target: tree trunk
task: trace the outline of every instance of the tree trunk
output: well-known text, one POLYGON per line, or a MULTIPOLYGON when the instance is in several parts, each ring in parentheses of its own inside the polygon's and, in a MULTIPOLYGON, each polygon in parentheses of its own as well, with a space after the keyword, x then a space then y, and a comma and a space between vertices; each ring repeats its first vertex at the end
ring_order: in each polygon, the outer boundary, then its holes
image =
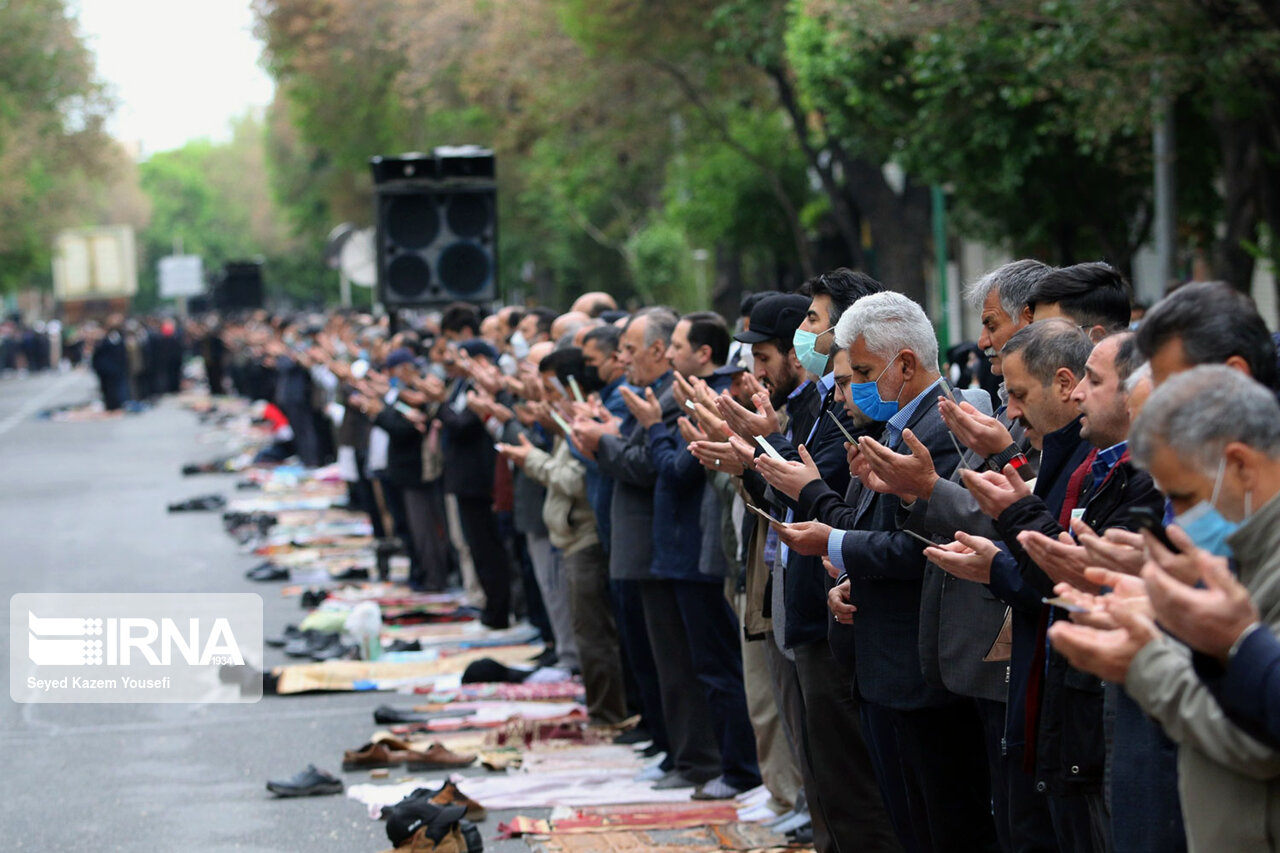
POLYGON ((885 180, 881 167, 863 159, 852 159, 843 163, 848 182, 848 192, 869 224, 875 255, 874 269, 867 270, 888 288, 903 293, 923 305, 927 305, 926 264, 930 258, 931 228, 931 212, 929 191, 907 179, 901 196, 885 180))
POLYGON ((1255 259, 1245 247, 1245 242, 1256 240, 1261 213, 1257 195, 1260 163, 1256 125, 1253 121, 1231 118, 1220 108, 1215 111, 1213 123, 1222 149, 1223 215, 1224 235, 1213 245, 1213 274, 1246 294, 1250 289, 1255 259))
POLYGON ((721 242, 715 246, 715 279, 712 297, 712 308, 728 320, 731 329, 737 318, 743 292, 742 269, 742 261, 740 253, 731 249, 721 242))

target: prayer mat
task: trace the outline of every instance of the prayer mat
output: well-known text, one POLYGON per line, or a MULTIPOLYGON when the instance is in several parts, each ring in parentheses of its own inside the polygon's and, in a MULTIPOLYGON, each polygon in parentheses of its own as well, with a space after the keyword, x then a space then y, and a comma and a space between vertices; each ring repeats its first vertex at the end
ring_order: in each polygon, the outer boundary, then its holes
MULTIPOLYGON (((517 771, 487 775, 458 777, 468 795, 491 810, 512 809, 533 809, 560 806, 578 807, 623 805, 637 809, 647 808, 644 804, 659 804, 691 806, 690 790, 653 790, 651 782, 635 782, 627 775, 576 772, 531 774, 517 771)), ((423 778, 395 785, 373 784, 348 785, 347 796, 365 804, 372 817, 377 817, 382 806, 395 804, 417 787, 439 787, 442 781, 437 777, 423 778)), ((718 803, 728 814, 727 820, 736 819, 735 803, 718 803)))
POLYGON ((772 839, 766 843, 743 846, 726 845, 718 836, 722 826, 684 830, 642 830, 612 831, 587 834, 545 834, 537 832, 538 826, 546 821, 529 821, 517 825, 517 829, 525 829, 526 842, 538 853, 628 853, 641 850, 668 853, 707 853, 724 850, 747 851, 751 853, 765 853, 769 851, 802 853, 813 848, 788 846, 785 837, 770 833, 772 839), (526 837, 531 834, 540 837, 526 837))
POLYGON ((553 812, 550 821, 552 834, 589 833, 618 829, 664 829, 687 828, 732 823, 737 820, 737 805, 733 800, 723 801, 694 801, 639 804, 588 806, 553 812))
MULTIPOLYGON (((416 693, 426 693, 426 698, 429 703, 443 704, 487 699, 517 701, 558 701, 567 699, 585 701, 585 687, 576 681, 564 681, 538 684, 486 683, 474 683, 443 690, 428 687, 414 688, 416 693)), ((422 706, 419 710, 430 707, 422 706)))
POLYGON ((443 675, 457 676, 472 662, 488 656, 512 664, 526 660, 538 650, 531 646, 524 645, 463 651, 456 654, 444 655, 433 661, 406 663, 335 660, 315 663, 282 666, 273 671, 279 676, 277 692, 282 695, 314 691, 343 691, 390 690, 400 687, 412 687, 443 675))

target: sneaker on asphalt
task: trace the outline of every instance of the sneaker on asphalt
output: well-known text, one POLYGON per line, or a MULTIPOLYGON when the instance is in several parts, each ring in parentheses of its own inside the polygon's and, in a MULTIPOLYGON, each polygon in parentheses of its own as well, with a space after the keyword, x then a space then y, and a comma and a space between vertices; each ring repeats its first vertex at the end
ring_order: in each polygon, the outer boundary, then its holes
POLYGON ((313 764, 288 780, 271 780, 266 783, 267 789, 281 797, 292 797, 337 794, 343 792, 343 782, 325 771, 317 769, 313 764))
POLYGON ((696 788, 696 783, 682 775, 679 771, 673 770, 666 774, 653 785, 651 786, 653 790, 670 790, 690 788, 696 788))
POLYGON ((757 805, 766 801, 771 796, 767 788, 762 784, 742 792, 735 797, 736 801, 744 805, 757 805))

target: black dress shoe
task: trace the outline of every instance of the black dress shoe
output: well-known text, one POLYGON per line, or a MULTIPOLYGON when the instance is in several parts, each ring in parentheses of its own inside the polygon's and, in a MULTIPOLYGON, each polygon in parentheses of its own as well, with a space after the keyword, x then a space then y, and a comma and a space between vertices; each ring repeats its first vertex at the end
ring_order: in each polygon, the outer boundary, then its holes
POLYGON ((300 636, 292 640, 287 641, 283 648, 285 654, 292 657, 311 657, 314 653, 331 645, 339 643, 339 635, 335 633, 312 630, 306 630, 300 636))
POLYGON ((407 641, 401 639, 397 639, 383 649, 384 652, 415 651, 422 651, 422 646, 420 640, 416 639, 407 641))
POLYGON ((341 643, 337 638, 338 635, 333 635, 336 639, 331 643, 313 652, 310 657, 314 661, 321 662, 329 660, 360 660, 360 647, 356 645, 349 645, 341 643))
POLYGON ((247 576, 249 579, 260 582, 271 582, 284 580, 288 580, 290 576, 290 571, 286 568, 277 566, 273 564, 267 563, 254 569, 247 576))
POLYGON ((343 791, 343 782, 325 771, 317 769, 314 765, 310 765, 288 780, 273 780, 266 783, 267 789, 281 797, 292 797, 337 794, 343 791))
POLYGON ((651 758, 655 757, 663 751, 661 747, 654 743, 651 743, 639 753, 646 758, 651 758))
POLYGON ((308 589, 303 592, 300 599, 300 605, 302 609, 313 609, 319 607, 327 599, 327 592, 322 589, 308 589))
POLYGON ((402 710, 387 705, 383 705, 376 708, 373 713, 375 723, 383 725, 424 722, 430 720, 432 716, 409 710, 402 710))
POLYGON ((332 575, 333 579, 341 581, 358 580, 367 580, 370 576, 368 569, 363 567, 351 566, 340 573, 332 575))
POLYGON ((303 632, 295 625, 287 625, 281 638, 268 638, 264 639, 264 644, 270 647, 279 648, 285 646, 288 642, 296 639, 302 636, 303 632))
POLYGON ((652 741, 652 735, 647 729, 641 726, 638 726, 634 728, 620 733, 612 740, 614 744, 624 745, 637 744, 652 741))

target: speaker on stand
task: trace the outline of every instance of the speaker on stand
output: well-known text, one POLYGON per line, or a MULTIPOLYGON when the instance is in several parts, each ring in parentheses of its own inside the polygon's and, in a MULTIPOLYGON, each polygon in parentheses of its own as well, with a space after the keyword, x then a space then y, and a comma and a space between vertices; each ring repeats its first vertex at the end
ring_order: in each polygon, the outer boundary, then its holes
POLYGON ((370 162, 375 186, 377 279, 379 299, 389 311, 407 307, 437 306, 457 301, 479 303, 492 301, 497 296, 497 210, 495 161, 492 151, 474 146, 436 148, 429 154, 413 153, 390 157, 373 157, 370 162))

